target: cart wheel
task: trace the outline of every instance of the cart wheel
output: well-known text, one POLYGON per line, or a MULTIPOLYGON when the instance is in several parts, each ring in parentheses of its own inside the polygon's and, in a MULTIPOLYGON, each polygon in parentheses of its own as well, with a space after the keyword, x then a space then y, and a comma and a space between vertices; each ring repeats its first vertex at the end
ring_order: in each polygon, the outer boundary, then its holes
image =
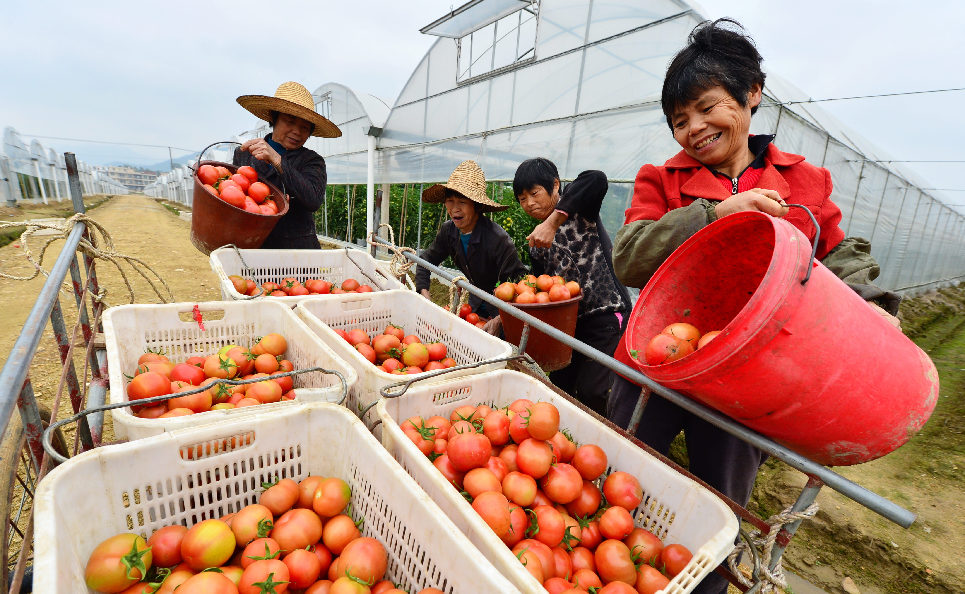
MULTIPOLYGON (((37 481, 36 472, 25 449, 26 442, 19 412, 15 410, 11 417, 6 431, 0 444, 0 517, 4 518, 0 544, 3 562, 0 566, 0 584, 9 589, 15 566, 23 544, 23 533, 32 512, 32 504, 37 481)), ((52 442, 56 450, 64 457, 68 456, 67 444, 62 433, 58 429, 52 437, 52 442)), ((30 592, 32 588, 30 559, 28 559, 28 566, 19 592, 30 592)), ((45 428, 49 425, 51 413, 44 408, 40 408, 40 414, 45 428)))

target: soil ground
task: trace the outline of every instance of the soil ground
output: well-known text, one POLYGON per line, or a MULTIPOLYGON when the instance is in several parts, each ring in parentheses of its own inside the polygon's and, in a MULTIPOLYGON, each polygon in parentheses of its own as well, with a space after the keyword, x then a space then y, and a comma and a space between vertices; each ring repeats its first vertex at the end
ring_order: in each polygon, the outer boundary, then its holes
MULTIPOLYGON (((936 410, 924 430, 899 450, 877 461, 836 470, 844 476, 918 514, 910 530, 899 527, 825 487, 817 499, 822 508, 816 519, 803 524, 785 554, 785 566, 830 593, 846 592, 842 582, 848 577, 862 594, 965 592, 965 479, 961 469, 965 466, 965 287, 930 294, 904 303, 900 314, 906 333, 929 353, 940 370, 941 393, 936 410)), ((143 196, 94 197, 87 200, 90 217, 103 225, 114 239, 116 252, 140 258, 167 282, 177 301, 194 302, 220 299, 220 289, 206 257, 189 243, 190 223, 176 215, 181 205, 165 204, 143 196)), ((4 309, 0 324, 0 361, 5 359, 20 332, 43 282, 42 276, 29 281, 0 280, 0 303, 4 309)), ((805 476, 775 460, 764 466, 750 509, 764 519, 790 505, 800 492, 805 476)), ((49 406, 57 389, 61 369, 49 325, 29 372, 39 399, 49 406)), ((32 271, 16 233, 8 244, 0 236, 0 273, 24 275, 32 271)), ((48 206, 30 205, 14 209, 0 207, 0 221, 15 221, 71 215, 69 203, 48 206)), ((100 262, 96 270, 110 306, 129 302, 123 279, 109 263, 100 262)), ((157 303, 161 301, 137 274, 125 267, 139 303, 157 303)), ((63 242, 58 239, 48 250, 43 266, 49 270, 63 242)), ((61 293, 68 327, 72 327, 73 297, 61 293)), ((441 302, 449 296, 445 287, 433 286, 433 295, 441 302)), ((36 237, 28 244, 35 255, 47 237, 36 237)), ((57 418, 67 417, 68 404, 58 407, 57 418)), ((104 441, 113 439, 108 418, 104 441)), ((81 366, 82 356, 74 359, 81 366)))

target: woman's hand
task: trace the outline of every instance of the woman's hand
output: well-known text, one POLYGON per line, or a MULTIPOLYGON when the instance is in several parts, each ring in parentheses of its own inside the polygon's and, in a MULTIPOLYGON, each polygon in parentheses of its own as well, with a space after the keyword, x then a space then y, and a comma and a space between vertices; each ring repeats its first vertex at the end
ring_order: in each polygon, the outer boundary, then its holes
POLYGON ((874 303, 869 301, 868 304, 891 325, 897 329, 901 330, 900 320, 896 317, 892 315, 878 305, 874 303))
POLYGON ((534 228, 532 232, 527 237, 529 247, 547 248, 553 244, 556 232, 559 228, 568 218, 566 214, 556 210, 552 214, 534 228))
POLYGON ((715 206, 716 215, 718 219, 737 212, 756 211, 765 213, 777 217, 782 217, 786 215, 789 209, 777 191, 763 188, 754 188, 730 197, 722 201, 715 206))
POLYGON ((249 140, 242 144, 241 150, 250 152, 253 157, 262 161, 268 162, 281 174, 281 155, 271 147, 264 138, 257 138, 257 139, 249 140))
POLYGON ((495 336, 499 336, 500 332, 502 329, 502 324, 501 317, 498 315, 486 322, 482 329, 488 333, 495 336))
POLYGON ((425 289, 421 289, 420 294, 426 299, 431 301, 431 296, 429 290, 425 289))

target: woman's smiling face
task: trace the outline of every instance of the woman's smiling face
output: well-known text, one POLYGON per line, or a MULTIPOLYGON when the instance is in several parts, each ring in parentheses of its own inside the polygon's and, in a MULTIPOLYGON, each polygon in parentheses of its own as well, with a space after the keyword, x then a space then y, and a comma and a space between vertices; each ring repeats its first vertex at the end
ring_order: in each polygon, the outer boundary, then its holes
POLYGON ((747 144, 751 118, 751 110, 759 104, 762 96, 760 87, 756 85, 748 95, 748 101, 742 106, 723 86, 715 86, 702 91, 696 99, 677 108, 672 115, 671 122, 674 138, 687 154, 707 166, 733 177, 740 173, 750 162, 745 162, 750 151, 747 144))

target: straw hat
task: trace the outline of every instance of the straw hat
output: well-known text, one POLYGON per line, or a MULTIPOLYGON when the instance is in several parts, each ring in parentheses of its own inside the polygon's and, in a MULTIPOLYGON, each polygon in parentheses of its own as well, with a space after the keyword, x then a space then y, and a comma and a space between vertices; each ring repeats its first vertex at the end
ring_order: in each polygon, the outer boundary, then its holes
POLYGON ((316 126, 311 136, 328 137, 338 137, 342 135, 341 131, 334 123, 317 113, 314 100, 310 92, 301 84, 294 82, 285 82, 278 87, 273 97, 261 95, 244 95, 237 98, 238 103, 258 118, 271 122, 270 112, 275 111, 298 117, 310 122, 316 126))
POLYGON ((459 164, 449 177, 447 184, 436 184, 426 189, 422 194, 422 201, 429 203, 443 203, 446 198, 446 189, 452 190, 476 203, 480 212, 499 211, 507 209, 509 205, 503 205, 493 201, 487 197, 485 176, 483 171, 478 164, 470 159, 459 164))

